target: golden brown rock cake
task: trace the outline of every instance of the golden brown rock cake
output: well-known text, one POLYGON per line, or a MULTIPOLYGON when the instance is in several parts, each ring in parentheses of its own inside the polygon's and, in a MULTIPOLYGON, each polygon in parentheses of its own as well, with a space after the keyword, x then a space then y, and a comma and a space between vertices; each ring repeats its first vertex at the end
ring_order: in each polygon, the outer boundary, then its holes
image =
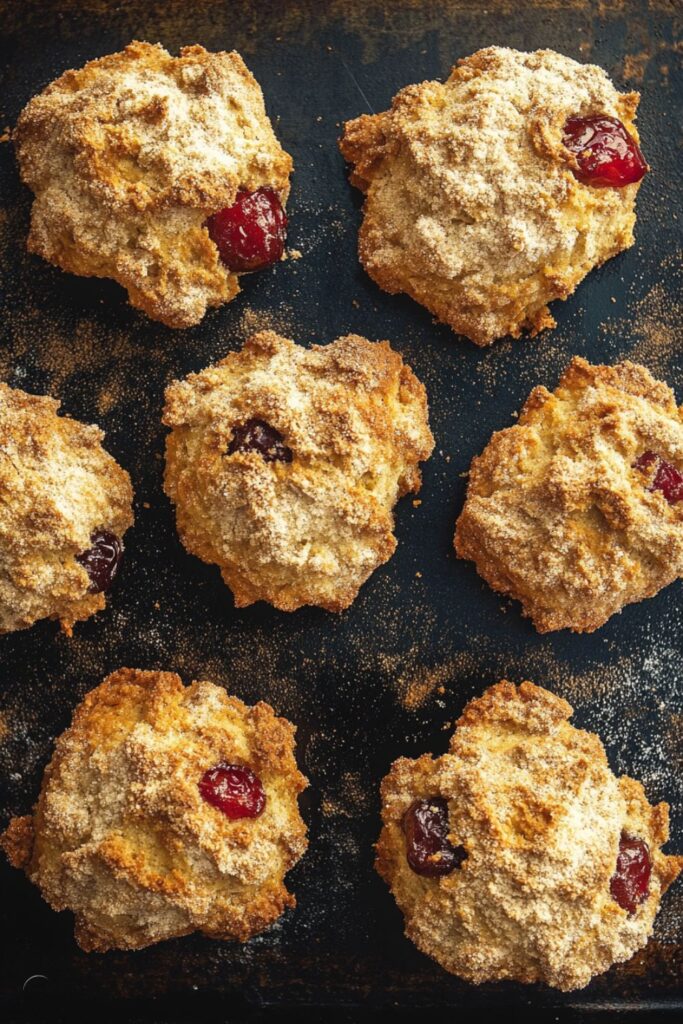
POLYGON ((169 385, 163 422, 172 429, 167 441, 165 490, 175 505, 179 533, 188 551, 219 567, 240 608, 262 599, 287 612, 309 603, 337 612, 351 604, 362 584, 396 549, 392 508, 402 495, 420 488, 419 462, 430 455, 434 442, 428 426, 426 390, 388 342, 374 343, 353 334, 308 350, 268 330, 250 337, 239 352, 232 353, 216 365, 169 385))
POLYGON ((668 805, 651 806, 640 783, 628 777, 614 777, 598 736, 573 727, 568 721, 573 709, 562 699, 526 681, 517 687, 503 680, 466 706, 444 756, 397 759, 381 786, 383 827, 377 846, 377 867, 405 916, 406 934, 418 947, 447 970, 475 984, 504 980, 544 983, 568 992, 587 985, 592 977, 629 958, 647 943, 662 895, 683 869, 683 857, 665 855, 660 849, 668 837, 668 805))
POLYGON ((284 885, 284 875, 306 851, 306 831, 296 800, 306 783, 294 760, 294 727, 263 702, 250 707, 207 680, 184 687, 178 675, 121 668, 88 694, 75 712, 71 726, 58 738, 33 815, 13 819, 0 841, 13 865, 24 869, 53 909, 74 912, 76 940, 84 950, 135 949, 198 930, 214 938, 244 941, 271 925, 295 901, 284 885))
POLYGON ((90 62, 80 69, 67 71, 26 105, 13 134, 22 179, 35 192, 28 248, 64 270, 84 276, 111 277, 126 289, 131 303, 172 328, 198 324, 208 308, 230 301, 239 292, 238 273, 225 265, 207 227, 208 217, 232 207, 239 196, 265 189, 284 208, 288 193, 292 160, 280 146, 265 111, 261 89, 238 53, 210 53, 200 46, 185 46, 176 59, 161 46, 135 41, 121 51, 90 62))
POLYGON ((540 632, 568 628, 581 633, 595 630, 626 605, 651 596, 683 574, 683 415, 669 386, 654 379, 646 368, 629 362, 597 367, 578 357, 573 359, 553 393, 541 386, 532 391, 515 426, 496 432, 482 454, 472 461, 465 505, 456 525, 455 548, 460 557, 474 560, 479 574, 495 589, 517 599, 540 632))
MULTIPOLYGON (((359 244, 360 259, 372 279, 388 293, 405 292, 458 332, 482 346, 500 337, 555 326, 547 303, 570 295, 589 271, 632 244, 637 183, 616 187, 595 187, 576 177, 580 166, 565 131, 571 117, 602 116, 621 122, 616 145, 638 146, 634 122, 638 93, 619 94, 602 68, 581 64, 549 49, 526 53, 502 47, 488 47, 458 62, 445 82, 428 81, 401 89, 388 111, 347 121, 339 148, 353 167, 352 182, 366 194, 359 244)), ((638 151, 638 175, 647 167, 638 151)))
POLYGON ((59 403, 50 397, 33 395, 0 382, 0 634, 25 628, 42 618, 58 619, 68 634, 76 621, 83 620, 105 607, 105 595, 116 573, 123 550, 122 537, 133 522, 131 478, 102 447, 103 433, 97 428, 58 414, 59 403))

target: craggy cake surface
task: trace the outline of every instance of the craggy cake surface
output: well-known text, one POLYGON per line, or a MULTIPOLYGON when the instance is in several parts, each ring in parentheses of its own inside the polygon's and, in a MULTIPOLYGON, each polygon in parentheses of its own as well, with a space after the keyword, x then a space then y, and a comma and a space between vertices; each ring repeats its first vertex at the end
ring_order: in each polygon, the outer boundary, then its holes
POLYGON ((261 89, 237 52, 208 53, 202 46, 184 46, 176 59, 160 46, 135 41, 121 51, 66 72, 26 105, 13 132, 22 179, 35 192, 28 248, 66 271, 87 276, 111 277, 125 287, 132 304, 171 327, 187 327, 199 322, 208 308, 231 300, 239 290, 237 275, 224 266, 204 224, 209 215, 233 204, 239 189, 251 191, 269 185, 286 201, 292 161, 277 141, 265 111, 261 89))
POLYGON ((466 502, 456 525, 455 548, 460 557, 474 560, 479 573, 492 587, 521 601, 524 612, 541 632, 566 628, 581 632, 595 630, 626 605, 651 596, 683 574, 683 500, 670 505, 661 491, 651 489, 653 471, 635 465, 643 454, 651 451, 683 470, 683 415, 670 388, 641 366, 629 362, 597 367, 578 357, 573 360, 553 393, 542 386, 533 389, 515 425, 497 433, 471 465, 466 502))
POLYGON ((308 350, 270 331, 251 336, 239 353, 232 353, 216 365, 168 387, 163 422, 173 429, 167 441, 165 490, 175 504, 179 534, 188 550, 209 562, 217 563, 239 607, 263 599, 288 612, 310 603, 337 612, 349 605, 371 572, 391 556, 397 544, 393 531, 393 505, 403 494, 420 489, 419 461, 428 458, 434 443, 428 426, 426 392, 411 370, 387 342, 372 343, 354 334, 308 350), (231 449, 242 425, 257 420, 278 433, 283 458, 267 459, 256 450, 231 449))
POLYGON ((306 851, 306 831, 296 800, 306 783, 294 760, 294 727, 261 701, 251 708, 206 680, 185 688, 177 674, 120 669, 90 692, 75 712, 71 727, 58 739, 33 816, 13 819, 1 840, 14 866, 23 868, 55 910, 70 909, 75 915, 77 941, 84 950, 135 949, 197 930, 218 939, 245 940, 272 924, 295 901, 284 885, 284 875, 306 851), (198 784, 205 771, 221 762, 246 764, 261 778, 266 795, 265 809, 258 818, 231 820, 201 798, 198 784))
POLYGON ((104 435, 100 429, 58 414, 59 403, 52 398, 30 394, 0 382, 0 634, 22 629, 43 618, 59 619, 66 630, 105 607, 105 594, 89 592, 91 580, 76 556, 90 548, 93 532, 106 529, 121 539, 133 521, 130 477, 102 447, 104 435))
POLYGON ((445 83, 430 81, 406 87, 397 94, 389 111, 348 121, 340 143, 342 154, 353 166, 352 181, 367 194, 359 242, 360 260, 370 275, 386 292, 406 292, 456 331, 482 346, 508 334, 517 338, 525 328, 533 333, 556 324, 546 304, 557 298, 567 298, 590 270, 633 243, 635 184, 622 188, 592 188, 577 181, 570 170, 576 160, 561 142, 567 117, 603 114, 619 118, 637 139, 633 122, 639 94, 619 94, 604 71, 595 65, 581 64, 549 49, 528 53, 492 46, 458 62, 445 83))
POLYGON ((506 979, 544 983, 568 991, 585 986, 594 975, 631 956, 649 940, 661 895, 683 869, 683 858, 664 855, 660 848, 668 837, 668 805, 651 806, 639 781, 613 776, 599 737, 570 725, 571 705, 528 681, 517 687, 504 680, 470 702, 459 719, 447 753, 435 759, 429 755, 396 761, 381 785, 383 827, 377 847, 377 869, 390 886, 405 919, 407 936, 446 969, 473 983, 506 979), (420 877, 407 864, 403 818, 414 799, 444 797, 449 805, 449 839, 467 852, 462 865, 441 878, 420 877), (610 892, 622 831, 646 841, 652 862, 649 894, 632 915, 617 904, 610 892))

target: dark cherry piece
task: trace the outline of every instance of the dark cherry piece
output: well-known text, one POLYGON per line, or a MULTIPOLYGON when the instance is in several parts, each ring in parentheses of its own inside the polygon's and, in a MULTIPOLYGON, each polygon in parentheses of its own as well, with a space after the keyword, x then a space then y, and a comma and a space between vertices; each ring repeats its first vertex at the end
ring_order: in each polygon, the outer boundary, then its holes
POLYGON ((646 473, 656 466, 652 482, 648 489, 652 491, 661 491, 668 503, 672 505, 683 499, 683 475, 670 463, 654 452, 649 450, 643 453, 634 463, 634 467, 646 473))
POLYGON ((574 176, 584 184, 596 187, 622 187, 640 181, 648 170, 648 166, 636 141, 618 119, 604 115, 585 117, 572 117, 567 120, 564 127, 563 143, 577 158, 579 169, 573 169, 574 176))
POLYGON ((233 435, 226 452, 231 455, 237 451, 257 451, 266 462, 280 461, 288 463, 292 461, 293 455, 292 451, 284 442, 283 436, 274 428, 264 421, 256 418, 252 418, 242 424, 236 426, 233 431, 233 435))
POLYGON ((110 587, 118 571, 123 553, 123 546, 121 540, 113 534, 107 531, 96 531, 91 536, 91 548, 75 556, 77 561, 86 569, 91 581, 89 592, 94 593, 106 592, 110 587))
POLYGON ((441 797, 434 797, 429 799, 418 799, 413 802, 404 815, 403 828, 406 838, 406 853, 408 864, 414 872, 423 876, 434 877, 448 874, 461 865, 468 855, 462 846, 453 847, 448 840, 449 823, 447 801, 441 797))
POLYGON ((258 817, 264 810, 266 798, 261 781, 246 765, 221 763, 206 771, 199 783, 200 794, 206 802, 215 807, 232 820, 258 817))
POLYGON ((277 193, 272 188, 262 187, 253 192, 241 191, 233 205, 217 212, 207 219, 207 225, 210 236, 218 248, 221 260, 232 272, 246 272, 262 269, 275 263, 281 258, 284 248, 288 220, 277 193))
POLYGON ((636 909, 648 896, 651 871, 651 864, 648 845, 641 839, 622 831, 615 873, 612 877, 610 884, 611 895, 618 904, 631 915, 636 909))

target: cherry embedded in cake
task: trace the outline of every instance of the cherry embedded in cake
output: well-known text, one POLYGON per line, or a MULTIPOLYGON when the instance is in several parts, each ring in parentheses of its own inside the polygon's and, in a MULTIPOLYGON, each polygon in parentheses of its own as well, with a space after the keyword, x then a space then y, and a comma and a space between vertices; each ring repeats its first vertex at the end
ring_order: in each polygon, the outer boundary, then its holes
POLYGON ((0 849, 39 886, 48 904, 74 912, 76 940, 84 951, 133 950, 199 930, 215 940, 244 942, 271 926, 295 900, 285 885, 285 876, 307 849, 306 828, 298 808, 298 796, 308 783, 296 766, 293 724, 277 715, 263 700, 250 707, 207 679, 186 687, 175 673, 121 668, 88 693, 76 711, 70 728, 59 738, 41 790, 35 816, 14 817, 0 839, 0 849), (96 775, 96 796, 93 800, 93 771, 96 775), (102 853, 114 850, 114 861, 102 853))
POLYGON ((382 828, 377 844, 376 869, 388 884, 405 919, 406 935, 446 970, 473 984, 506 981, 543 983, 567 992, 586 986, 594 976, 627 959, 647 944, 662 895, 683 869, 683 857, 662 852, 668 837, 668 805, 651 805, 640 781, 612 773, 601 739, 570 724, 571 706, 554 694, 525 680, 518 686, 504 679, 465 705, 445 754, 398 758, 380 784, 382 828))
POLYGON ((351 182, 366 195, 358 249, 361 262, 374 281, 389 294, 406 293, 458 333, 485 347, 501 337, 539 332, 556 325, 548 303, 568 298, 589 271, 632 245, 637 184, 648 169, 636 142, 638 136, 634 121, 638 100, 637 93, 620 94, 600 67, 578 63, 549 49, 528 53, 493 45, 459 61, 445 82, 429 81, 412 85, 396 94, 389 110, 348 120, 339 147, 352 168, 351 182))
POLYGON ((441 797, 415 800, 406 811, 403 822, 403 827, 406 838, 406 857, 409 865, 415 873, 429 877, 435 877, 448 874, 461 865, 466 856, 466 852, 462 846, 454 847, 448 839, 449 826, 447 801, 441 797))
POLYGON ((123 553, 123 546, 120 539, 109 531, 95 531, 91 537, 91 547, 76 556, 76 560, 86 569, 91 581, 89 589, 89 593, 103 593, 109 590, 118 571, 123 553))
POLYGON ((563 141, 565 146, 577 159, 578 167, 573 169, 574 176, 583 184, 599 188, 606 187, 619 188, 639 182, 648 170, 648 166, 637 143, 619 119, 603 115, 569 118, 565 123, 563 141))
POLYGON ((292 461, 293 455, 292 451, 284 442, 282 434, 263 420, 256 418, 252 418, 236 427, 226 453, 230 455, 238 451, 246 452, 254 451, 260 454, 265 462, 279 461, 288 463, 292 461))
POLYGON ((200 793, 206 802, 215 807, 232 820, 258 817, 265 808, 266 798, 261 781, 247 766, 238 764, 228 764, 222 762, 205 772, 199 784, 200 793))
POLYGON ((651 863, 648 846, 643 840, 622 831, 617 860, 616 870, 610 882, 610 891, 615 901, 630 914, 635 913, 637 907, 648 898, 651 872, 651 863))
POLYGON ((672 506, 683 499, 683 475, 675 466, 649 449, 639 457, 634 464, 635 468, 651 476, 651 482, 648 491, 661 491, 667 502, 672 506))
POLYGON ((177 528, 187 551, 218 567, 239 608, 263 599, 284 612, 312 604, 337 613, 348 607, 373 571, 389 559, 395 548, 393 507, 405 493, 419 490, 421 479, 418 465, 432 450, 425 389, 391 346, 350 335, 327 345, 301 346, 268 330, 249 337, 240 352, 232 352, 219 363, 168 387, 163 422, 172 429, 166 444, 165 492, 176 505, 177 528))
POLYGON ((244 190, 239 193, 234 204, 212 215, 207 222, 209 234, 216 245, 223 263, 233 272, 247 272, 263 269, 279 261, 282 256, 286 237, 287 217, 276 190, 268 187, 263 187, 251 192, 244 190))
POLYGON ((208 309, 231 302, 240 291, 239 274, 271 265, 282 256, 287 220, 285 213, 292 161, 275 136, 259 85, 237 52, 209 52, 199 45, 185 46, 176 57, 157 44, 134 41, 123 49, 65 73, 29 102, 19 117, 13 140, 22 177, 35 194, 28 248, 69 273, 112 278, 125 288, 132 305, 171 328, 189 328, 199 323, 208 309))

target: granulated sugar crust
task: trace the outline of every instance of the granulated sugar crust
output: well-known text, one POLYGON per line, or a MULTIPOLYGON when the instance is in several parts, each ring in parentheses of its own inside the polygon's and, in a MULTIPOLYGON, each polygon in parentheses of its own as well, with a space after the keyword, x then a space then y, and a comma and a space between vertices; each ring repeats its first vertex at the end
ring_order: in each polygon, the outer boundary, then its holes
POLYGON ((294 762, 294 727, 262 701, 251 707, 206 680, 184 688, 178 675, 121 668, 88 694, 74 713, 72 725, 57 741, 33 815, 13 819, 0 841, 14 867, 23 868, 55 910, 70 909, 75 915, 75 936, 83 950, 136 949, 197 930, 217 939, 245 940, 265 929, 296 901, 284 886, 284 875, 307 850, 306 830, 296 799, 307 783, 294 762), (258 818, 231 820, 202 799, 198 784, 205 771, 221 762, 247 764, 261 779, 266 795, 265 809, 258 818))
POLYGON ((610 770, 600 738, 569 725, 572 708, 566 701, 526 681, 518 687, 504 680, 465 706, 446 754, 438 758, 398 759, 381 785, 383 827, 377 846, 377 870, 389 885, 405 917, 407 936, 447 970, 473 983, 510 979, 528 983, 540 981, 567 992, 582 987, 613 964, 628 959, 648 941, 662 894, 683 869, 683 859, 660 852, 668 837, 668 805, 651 806, 640 783, 628 777, 616 778, 610 770), (438 879, 416 875, 407 864, 402 819, 412 800, 436 796, 448 800, 450 841, 465 848, 467 856, 460 868, 438 879), (653 866, 648 896, 630 916, 609 893, 622 831, 645 839, 653 866))
POLYGON ((208 308, 230 301, 239 292, 238 277, 224 266, 204 224, 209 215, 234 203, 238 190, 272 186, 285 204, 293 162, 277 141, 265 111, 261 89, 237 52, 208 53, 202 46, 186 46, 175 59, 161 46, 135 41, 120 52, 87 63, 82 69, 67 71, 25 106, 13 135, 22 178, 35 194, 28 248, 63 269, 81 275, 113 278, 126 288, 131 303, 172 328, 198 324, 208 308))
POLYGON ((163 422, 173 430, 167 440, 165 490, 176 506, 177 528, 187 549, 205 561, 218 564, 239 608, 262 599, 287 612, 309 603, 337 612, 350 605, 368 576, 391 556, 396 547, 392 508, 400 496, 420 488, 419 462, 430 455, 434 442, 428 426, 426 390, 387 342, 373 343, 351 334, 328 345, 305 349, 269 330, 250 336, 240 352, 167 388, 163 422), (252 418, 264 420, 281 434, 293 454, 291 462, 266 462, 258 452, 241 450, 226 454, 236 426, 252 418))
POLYGON ((526 53, 493 46, 460 60, 445 83, 429 81, 400 90, 389 111, 348 121, 339 148, 353 166, 352 182, 367 194, 358 248, 362 264, 378 286, 391 293, 406 292, 457 332, 484 346, 501 337, 555 326, 547 303, 570 295, 588 271, 633 244, 634 204, 638 183, 622 188, 594 188, 580 183, 571 172, 577 158, 562 145, 563 127, 568 117, 602 113, 620 119, 635 139, 639 138, 633 122, 639 98, 637 93, 619 94, 601 67, 582 64, 548 49, 526 53))
POLYGON ((456 525, 455 548, 460 557, 474 560, 479 573, 493 588, 521 601, 524 610, 540 632, 568 628, 580 633, 594 631, 627 604, 650 597, 683 574, 683 503, 669 504, 661 492, 649 490, 654 469, 643 471, 633 464, 648 449, 683 469, 683 409, 678 409, 673 392, 641 366, 626 361, 613 366, 594 366, 579 357, 573 359, 553 393, 541 386, 532 390, 516 425, 494 434, 481 456, 472 461, 466 502, 456 525))
POLYGON ((0 634, 28 627, 41 618, 57 618, 68 633, 76 621, 85 619, 105 607, 105 594, 89 594, 90 577, 74 557, 91 547, 92 532, 105 530, 121 538, 132 524, 132 490, 129 476, 102 447, 103 434, 100 429, 58 414, 59 402, 49 397, 32 395, 0 382, 0 634))

